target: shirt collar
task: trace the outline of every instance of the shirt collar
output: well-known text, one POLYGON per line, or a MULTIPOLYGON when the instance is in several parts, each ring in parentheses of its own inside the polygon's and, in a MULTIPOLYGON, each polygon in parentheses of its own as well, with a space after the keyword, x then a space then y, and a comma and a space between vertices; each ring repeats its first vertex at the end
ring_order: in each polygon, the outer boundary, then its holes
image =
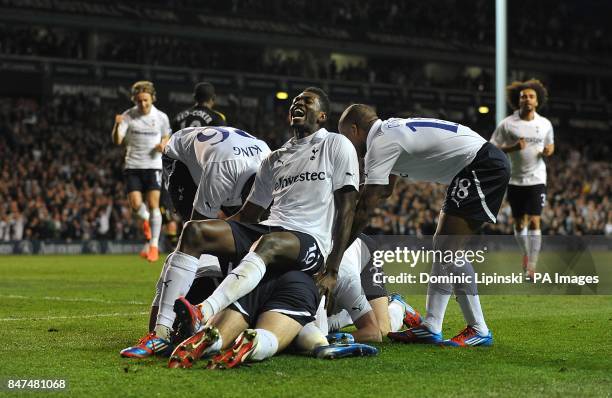
POLYGON ((369 148, 371 142, 376 134, 381 128, 383 122, 381 119, 377 119, 371 127, 368 133, 366 143, 366 148, 369 148))
POLYGON ((291 138, 290 143, 294 145, 300 145, 308 143, 317 137, 317 138, 322 136, 329 132, 325 128, 321 128, 314 133, 306 137, 304 137, 300 139, 296 139, 295 137, 291 138))

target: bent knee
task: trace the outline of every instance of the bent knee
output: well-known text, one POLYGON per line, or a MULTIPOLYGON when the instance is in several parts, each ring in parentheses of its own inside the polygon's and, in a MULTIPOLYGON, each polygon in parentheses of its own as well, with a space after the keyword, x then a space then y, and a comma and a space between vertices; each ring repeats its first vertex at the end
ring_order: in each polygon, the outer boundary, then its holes
POLYGON ((286 232, 282 232, 278 233, 273 233, 264 235, 258 240, 254 251, 268 264, 278 264, 285 263, 289 261, 293 261, 298 257, 300 245, 299 240, 293 234, 286 232))
POLYGON ((195 256, 200 254, 205 244, 205 240, 209 234, 208 227, 204 221, 197 221, 191 220, 184 224, 180 243, 179 250, 187 254, 195 256))

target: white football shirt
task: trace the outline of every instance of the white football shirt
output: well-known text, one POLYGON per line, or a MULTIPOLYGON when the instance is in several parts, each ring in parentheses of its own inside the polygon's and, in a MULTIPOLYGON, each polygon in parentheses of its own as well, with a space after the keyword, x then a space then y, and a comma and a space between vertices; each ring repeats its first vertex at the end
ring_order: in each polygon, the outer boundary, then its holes
POLYGON ((269 217, 262 224, 282 227, 311 235, 316 241, 324 257, 328 255, 332 247, 332 228, 335 217, 334 192, 348 185, 358 190, 359 178, 359 169, 356 151, 348 139, 340 134, 331 133, 323 128, 311 135, 300 140, 293 138, 279 149, 271 153, 262 163, 255 180, 254 186, 247 200, 266 209, 273 201, 269 217))
POLYGON ((148 115, 141 114, 136 106, 134 106, 123 113, 123 120, 118 127, 118 134, 123 139, 126 144, 125 169, 162 169, 161 153, 155 150, 155 146, 160 143, 163 137, 168 136, 171 132, 169 120, 165 113, 152 106, 148 115))
POLYGON ((216 218, 221 206, 241 206, 241 190, 249 177, 256 173, 263 159, 269 155, 271 151, 265 142, 241 130, 230 127, 215 127, 209 126, 187 128, 180 130, 172 135, 164 150, 164 154, 173 159, 179 160, 187 166, 194 181, 198 186, 194 202, 194 209, 199 213, 210 218, 216 218))
POLYGON ((466 166, 472 162, 478 151, 487 142, 481 136, 466 126, 442 120, 425 118, 411 118, 405 119, 394 118, 383 121, 379 120, 375 122, 368 133, 367 142, 367 151, 365 157, 365 183, 373 185, 385 185, 389 183, 389 175, 393 174, 408 178, 415 181, 425 181, 449 184, 456 175, 466 166))
POLYGON ((522 120, 519 115, 519 111, 515 111, 513 114, 502 120, 494 132, 490 141, 497 146, 506 146, 516 144, 519 138, 524 138, 526 142, 526 146, 523 150, 510 152, 508 155, 511 161, 511 177, 509 183, 510 185, 527 186, 545 184, 547 175, 545 162, 541 153, 545 146, 554 143, 554 136, 552 124, 549 120, 536 113, 534 119, 529 121, 522 120))
POLYGON ((365 243, 358 237, 346 250, 341 261, 338 273, 337 282, 333 292, 335 299, 335 305, 334 312, 338 312, 343 309, 348 312, 353 322, 357 321, 360 317, 372 310, 372 309, 362 288, 360 275, 370 259, 370 253, 365 243))

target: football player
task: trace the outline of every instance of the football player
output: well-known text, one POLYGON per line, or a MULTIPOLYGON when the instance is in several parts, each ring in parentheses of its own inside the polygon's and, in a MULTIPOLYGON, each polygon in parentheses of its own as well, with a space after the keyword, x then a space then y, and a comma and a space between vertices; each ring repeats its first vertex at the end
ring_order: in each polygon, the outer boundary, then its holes
POLYGON ((131 98, 135 106, 115 116, 115 123, 112 132, 113 143, 117 145, 124 145, 126 149, 124 174, 129 204, 132 210, 143 222, 143 230, 147 243, 141 252, 141 256, 151 262, 158 261, 158 245, 162 222, 162 217, 159 207, 162 171, 161 153, 168 139, 171 132, 168 118, 166 114, 155 107, 156 93, 153 83, 148 81, 137 81, 131 88, 131 98), (147 204, 143 203, 143 193, 147 204))
MULTIPOLYGON (((441 251, 450 250, 454 252, 464 249, 466 236, 476 233, 484 222, 494 223, 508 183, 510 166, 504 153, 467 127, 443 120, 420 118, 380 120, 373 108, 362 104, 355 104, 348 107, 341 116, 339 123, 339 131, 350 139, 360 156, 365 158, 365 185, 360 196, 351 232, 353 239, 365 228, 373 211, 377 208, 379 202, 392 194, 397 176, 408 177, 413 180, 435 182, 449 185, 434 239, 434 248, 441 251)), ((433 275, 464 275, 465 283, 429 283, 425 319, 421 325, 396 333, 389 333, 390 338, 407 342, 442 344, 457 346, 491 345, 494 339, 485 322, 474 278, 474 271, 470 262, 456 261, 447 263, 434 262, 432 269, 433 275), (450 295, 454 291, 467 324, 466 328, 450 340, 442 339, 442 323, 450 295)))
POLYGON ((543 208, 546 204, 546 167, 544 159, 554 154, 554 136, 552 124, 549 120, 537 113, 537 109, 546 104, 548 97, 547 90, 539 80, 529 80, 524 82, 514 82, 506 88, 508 102, 515 111, 500 122, 493 134, 490 141, 508 154, 512 165, 510 181, 508 186, 507 197, 511 207, 514 221, 514 234, 523 254, 523 270, 527 279, 533 276, 541 247, 541 236, 540 221, 543 208))
MULTIPOLYGON (((205 127, 203 128, 186 128, 173 134, 164 149, 164 156, 169 160, 168 187, 174 206, 184 217, 202 220, 216 218, 220 213, 231 215, 242 205, 252 185, 257 170, 261 162, 271 151, 266 143, 241 130, 230 127, 205 127), (191 191, 185 188, 193 184, 199 188, 191 191)), ((191 301, 199 302, 212 293, 218 283, 214 278, 222 276, 219 261, 215 256, 202 255, 198 266, 190 268, 174 264, 167 258, 156 286, 156 294, 152 305, 149 326, 149 333, 135 345, 122 351, 121 356, 142 358, 154 354, 153 346, 160 348, 169 343, 175 315, 173 311, 174 302, 178 297, 186 294, 191 301)))

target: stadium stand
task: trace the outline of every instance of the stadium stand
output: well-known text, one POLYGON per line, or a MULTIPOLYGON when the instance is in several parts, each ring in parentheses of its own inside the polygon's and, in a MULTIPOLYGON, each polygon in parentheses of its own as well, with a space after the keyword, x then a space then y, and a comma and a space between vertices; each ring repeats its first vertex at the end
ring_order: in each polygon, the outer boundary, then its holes
MULTIPOLYGON (((34 100, 4 98, 0 100, 0 172, 0 239, 4 241, 26 239, 41 240, 136 239, 139 235, 139 230, 135 223, 130 223, 130 210, 123 196, 124 187, 121 176, 122 152, 120 148, 113 148, 108 141, 113 109, 120 109, 119 105, 105 103, 106 112, 91 112, 91 109, 100 109, 103 102, 100 98, 81 96, 63 96, 45 104, 39 104, 34 100)), ((557 155, 568 162, 549 162, 549 191, 550 205, 544 212, 544 232, 548 234, 610 234, 612 229, 612 214, 609 201, 612 191, 610 162, 591 160, 588 145, 578 149, 559 142, 557 155)), ((425 235, 433 234, 446 188, 435 184, 412 184, 402 180, 392 198, 371 222, 369 233, 425 235)), ((500 212, 498 225, 489 227, 488 233, 511 233, 509 208, 506 203, 500 212)), ((279 109, 274 124, 283 126, 283 115, 279 109)), ((249 126, 251 131, 267 131, 261 127, 249 126)), ((276 147, 283 141, 267 139, 276 147)))
MULTIPOLYGON (((457 7, 455 0, 445 0, 432 4, 395 1, 211 1, 201 8, 198 1, 153 1, 128 7, 118 2, 21 2, 6 0, 0 3, 0 57, 3 83, 0 102, 0 240, 43 240, 134 239, 140 235, 123 197, 121 149, 110 144, 110 131, 114 113, 129 106, 125 87, 144 76, 159 83, 159 107, 170 115, 191 101, 189 91, 196 80, 212 80, 219 89, 219 109, 227 115, 230 124, 262 137, 275 149, 287 139, 286 118, 287 102, 273 98, 277 89, 292 93, 314 83, 326 87, 334 101, 333 127, 343 107, 357 98, 377 105, 381 115, 411 115, 443 117, 469 125, 487 138, 494 128, 493 115, 476 111, 481 104, 493 108, 493 70, 488 60, 493 52, 493 9, 490 1, 480 0, 457 7), (452 8, 461 11, 454 23, 432 29, 440 13, 452 8), (108 23, 135 19, 148 30, 143 36, 126 33, 129 24, 108 23), (338 43, 363 43, 354 54, 339 54, 338 43), (318 47, 288 50, 293 45, 313 41, 318 47), (301 23, 316 12, 318 26, 301 23), (58 16, 57 22, 40 22, 48 15, 58 16), (253 43, 242 40, 252 34, 253 43), (368 25, 368 32, 356 29, 368 25), (266 39, 255 37, 262 32, 266 39)), ((612 39, 605 17, 610 4, 596 3, 603 10, 588 28, 580 23, 581 6, 567 3, 555 8, 550 0, 534 3, 523 0, 509 10, 514 29, 511 37, 512 77, 520 79, 534 75, 547 82, 552 100, 544 112, 555 124, 557 152, 549 164, 548 206, 543 212, 544 234, 612 234, 610 139, 612 80, 610 74, 612 39), (521 18, 521 4, 539 8, 532 19, 521 18)), ((442 186, 402 182, 389 202, 370 223, 369 233, 432 235, 445 190, 442 186)), ((509 206, 503 205, 497 225, 489 227, 488 233, 511 233, 509 206)))

